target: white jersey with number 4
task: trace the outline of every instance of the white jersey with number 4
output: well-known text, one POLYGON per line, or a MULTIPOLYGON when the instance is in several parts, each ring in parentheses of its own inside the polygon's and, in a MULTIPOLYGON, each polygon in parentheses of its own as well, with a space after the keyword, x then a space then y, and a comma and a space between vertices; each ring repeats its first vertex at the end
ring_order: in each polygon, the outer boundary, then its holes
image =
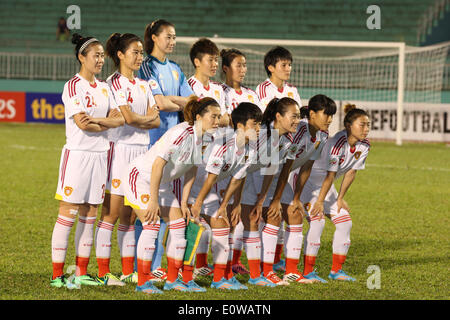
POLYGON ((278 98, 280 99, 284 97, 288 97, 294 99, 298 104, 300 109, 302 106, 302 104, 297 88, 289 83, 285 82, 281 90, 268 78, 263 82, 256 87, 256 92, 260 101, 261 101, 261 105, 264 111, 270 101, 274 98, 278 98))
MULTIPOLYGON (((117 71, 106 80, 112 92, 117 106, 122 106, 126 105, 130 106, 131 111, 140 115, 146 115, 148 106, 152 107, 156 104, 148 82, 135 77, 132 81, 117 71)), ((114 129, 116 137, 113 141, 124 144, 135 145, 148 145, 150 141, 148 131, 147 129, 140 129, 129 125, 125 123, 123 126, 114 129)), ((115 137, 112 133, 111 137, 115 137)))
POLYGON ((100 152, 109 150, 108 130, 95 133, 87 132, 79 128, 75 122, 73 116, 81 112, 85 113, 92 118, 102 118, 107 117, 108 113, 111 109, 116 108, 115 101, 107 83, 95 79, 95 83, 91 84, 77 73, 72 79, 65 83, 62 98, 65 109, 66 131, 66 143, 65 148, 69 150, 79 150, 100 152))
POLYGON ((223 91, 222 84, 213 81, 209 81, 207 88, 193 75, 192 77, 188 79, 188 83, 191 87, 195 95, 200 98, 209 97, 215 99, 219 105, 221 109, 221 114, 230 113, 226 108, 225 103, 225 96, 223 91))
POLYGON ((247 102, 253 103, 262 109, 260 101, 255 91, 247 87, 241 86, 241 90, 239 91, 223 83, 223 87, 225 96, 225 104, 230 113, 240 104, 238 103, 247 102))

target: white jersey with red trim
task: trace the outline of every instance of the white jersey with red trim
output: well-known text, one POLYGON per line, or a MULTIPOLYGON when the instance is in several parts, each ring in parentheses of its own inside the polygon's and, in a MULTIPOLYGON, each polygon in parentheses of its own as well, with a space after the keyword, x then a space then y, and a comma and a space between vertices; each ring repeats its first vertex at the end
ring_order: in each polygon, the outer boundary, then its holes
POLYGON ((351 147, 350 146, 347 139, 347 132, 345 129, 335 134, 332 138, 330 138, 325 146, 320 159, 315 162, 311 173, 311 177, 316 176, 324 177, 328 171, 336 172, 335 180, 351 169, 358 170, 363 170, 365 167, 365 161, 370 150, 370 143, 368 139, 356 142, 355 146, 351 147))
POLYGON ((300 109, 302 107, 302 103, 298 91, 296 87, 286 82, 284 84, 282 90, 279 90, 277 86, 268 78, 263 82, 256 87, 256 92, 261 103, 261 107, 265 110, 269 102, 274 98, 278 98, 280 99, 284 97, 288 97, 294 99, 298 104, 300 109))
POLYGON ((245 86, 241 86, 241 90, 239 91, 223 83, 223 88, 225 96, 225 103, 226 107, 230 114, 240 103, 245 102, 250 102, 255 104, 262 109, 261 103, 255 91, 245 86))
POLYGON ((66 143, 65 148, 71 150, 80 150, 100 152, 109 150, 108 130, 95 133, 82 130, 76 124, 73 116, 81 112, 85 113, 89 116, 95 118, 102 118, 107 117, 108 113, 111 109, 116 108, 115 101, 107 83, 95 79, 95 82, 92 86, 87 80, 83 78, 78 73, 71 79, 65 83, 62 98, 65 107, 66 139, 66 143))
POLYGON ((280 171, 284 162, 288 159, 294 160, 295 154, 291 149, 293 141, 293 137, 290 133, 280 136, 277 133, 273 126, 273 121, 268 130, 265 124, 261 126, 255 148, 256 150, 256 159, 250 166, 248 172, 254 172, 260 170, 262 175, 270 175, 280 171), (270 129, 270 137, 268 136, 270 129))
MULTIPOLYGON (((131 111, 140 115, 145 115, 147 112, 147 108, 155 105, 156 103, 148 83, 147 81, 135 77, 132 81, 117 71, 106 80, 112 92, 117 106, 122 106, 126 105, 130 106, 131 111)), ((149 134, 147 129, 140 129, 129 125, 125 123, 123 126, 116 128, 110 136, 115 142, 124 144, 135 145, 148 145, 150 142, 149 134)))
POLYGON ((292 166, 291 171, 299 168, 309 160, 316 160, 320 159, 321 154, 324 147, 328 139, 328 133, 324 131, 318 130, 316 133, 315 137, 312 137, 309 131, 309 125, 307 120, 303 119, 302 118, 296 132, 293 136, 293 143, 289 151, 295 155, 295 159, 292 166))
POLYGON ((152 166, 156 158, 159 157, 167 161, 167 163, 164 168, 161 183, 164 184, 179 178, 196 164, 201 163, 202 149, 212 142, 212 136, 208 135, 198 138, 193 126, 190 126, 186 121, 171 128, 144 154, 138 157, 131 162, 131 166, 135 166, 139 172, 151 178, 152 166), (197 159, 198 155, 201 158, 197 159))
POLYGON ((191 87, 195 95, 201 98, 207 97, 214 98, 218 103, 221 109, 221 114, 230 113, 226 108, 225 101, 225 97, 223 89, 222 84, 213 81, 209 81, 207 88, 193 75, 192 77, 188 79, 188 83, 191 87))
POLYGON ((241 179, 245 177, 247 173, 247 169, 250 163, 254 162, 252 158, 256 156, 255 150, 248 144, 239 147, 237 141, 237 135, 235 134, 224 142, 223 141, 218 141, 213 144, 211 150, 205 170, 209 173, 217 175, 217 181, 220 181, 231 176, 237 179, 241 179))

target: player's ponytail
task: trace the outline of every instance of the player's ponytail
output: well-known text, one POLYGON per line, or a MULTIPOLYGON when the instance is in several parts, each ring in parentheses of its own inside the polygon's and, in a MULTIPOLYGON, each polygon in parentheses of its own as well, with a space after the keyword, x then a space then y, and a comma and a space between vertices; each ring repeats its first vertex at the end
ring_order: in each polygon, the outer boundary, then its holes
POLYGON ((294 105, 298 105, 294 99, 288 97, 284 97, 280 99, 274 97, 268 104, 263 114, 262 120, 262 124, 265 125, 268 132, 268 136, 269 138, 271 133, 270 130, 270 125, 276 118, 276 114, 279 113, 282 117, 286 113, 289 106, 294 105))
POLYGON ((134 34, 128 33, 123 34, 117 33, 113 33, 108 39, 106 45, 106 53, 113 61, 116 67, 119 67, 120 63, 120 60, 117 54, 119 51, 125 53, 132 42, 142 42, 140 38, 134 34))
POLYGON ((216 100, 210 97, 206 97, 201 99, 195 96, 193 96, 188 102, 184 108, 183 111, 184 120, 190 125, 193 126, 197 115, 203 116, 208 111, 208 107, 212 105, 212 106, 216 106, 220 108, 220 107, 216 100))
POLYGON ((301 118, 305 118, 309 119, 310 117, 310 111, 319 112, 320 110, 324 110, 324 113, 328 115, 333 115, 336 113, 337 109, 336 103, 330 98, 325 95, 321 94, 319 94, 314 96, 309 100, 308 105, 309 106, 303 106, 300 110, 301 118))
POLYGON ((163 19, 157 19, 151 23, 146 26, 144 36, 144 48, 147 55, 151 55, 152 52, 154 47, 154 43, 152 37, 152 35, 158 36, 163 30, 164 27, 171 26, 174 28, 176 27, 170 22, 163 19))
POLYGON ((88 48, 93 44, 101 44, 101 42, 95 38, 93 37, 83 37, 79 34, 77 33, 73 33, 71 42, 75 45, 75 56, 79 63, 81 64, 81 62, 78 57, 79 53, 86 57, 88 50, 88 48))
POLYGON ((369 117, 368 113, 362 109, 356 107, 356 105, 352 104, 346 104, 343 109, 345 114, 344 121, 344 127, 347 128, 358 118, 362 116, 366 116, 369 117))

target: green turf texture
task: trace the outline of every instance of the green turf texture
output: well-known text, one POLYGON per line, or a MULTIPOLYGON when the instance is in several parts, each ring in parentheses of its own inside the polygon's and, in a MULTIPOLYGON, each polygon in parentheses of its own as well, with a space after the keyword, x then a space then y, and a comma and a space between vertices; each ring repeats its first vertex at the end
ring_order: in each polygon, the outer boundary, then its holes
MULTIPOLYGON (((365 170, 359 172, 346 197, 351 210, 353 225, 351 236, 352 244, 343 270, 358 280, 354 283, 330 281, 326 284, 292 284, 288 287, 264 288, 250 286, 248 291, 226 292, 210 289, 211 278, 199 278, 198 283, 208 289, 206 293, 194 294, 167 292, 161 295, 150 296, 135 292, 133 284, 122 287, 84 287, 80 290, 57 289, 49 286, 52 269, 51 262, 51 236, 58 212, 58 201, 54 199, 57 182, 61 150, 65 142, 64 125, 28 124, 12 124, 0 123, 0 165, 2 169, 0 189, 0 299, 50 300, 93 299, 107 300, 132 299, 138 300, 171 299, 202 300, 316 300, 443 299, 450 299, 449 276, 450 254, 450 148, 444 144, 421 144, 405 143, 401 148, 392 143, 373 142, 365 170), (381 289, 368 289, 367 279, 374 274, 366 272, 371 265, 377 265, 381 271, 381 289)), ((327 219, 317 260, 317 272, 326 279, 331 266, 331 245, 334 229, 333 224, 327 219)), ((112 272, 117 274, 121 271, 119 251, 117 247, 116 227, 113 234, 111 268, 112 272)), ((74 264, 74 226, 69 240, 66 267, 74 264)), ((94 275, 97 271, 95 252, 93 248, 88 273, 94 275)), ((249 276, 237 276, 245 284, 249 276)), ((304 235, 309 227, 304 221, 304 235)))

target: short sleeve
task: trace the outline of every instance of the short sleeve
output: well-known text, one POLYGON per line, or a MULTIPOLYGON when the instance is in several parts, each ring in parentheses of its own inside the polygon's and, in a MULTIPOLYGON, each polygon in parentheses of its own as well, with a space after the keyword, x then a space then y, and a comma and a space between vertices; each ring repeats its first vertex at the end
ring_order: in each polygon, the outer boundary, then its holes
POLYGON ((67 84, 66 84, 63 91, 62 99, 64 104, 65 110, 65 115, 67 119, 71 119, 74 115, 84 111, 83 98, 78 94, 69 95, 68 88, 67 84))
POLYGON ((365 162, 368 155, 369 149, 370 148, 366 148, 358 154, 358 151, 354 153, 355 160, 357 156, 358 157, 357 160, 352 167, 352 169, 357 170, 364 170, 365 168, 365 162))
POLYGON ((147 92, 147 97, 149 105, 149 107, 151 107, 155 105, 156 103, 156 101, 152 93, 150 86, 150 85, 148 82, 149 87, 148 88, 149 90, 147 92))
POLYGON ((115 109, 119 109, 117 108, 121 105, 117 104, 117 103, 111 89, 108 86, 107 91, 108 89, 109 106, 109 110, 115 109))
POLYGON ((222 153, 221 150, 223 147, 223 145, 217 145, 212 151, 207 163, 205 170, 210 173, 217 175, 219 175, 222 169, 225 162, 223 151, 222 153))
POLYGON ((128 99, 127 95, 126 90, 121 88, 120 89, 116 89, 113 85, 112 88, 112 90, 110 86, 110 92, 112 92, 113 98, 115 101, 115 105, 117 106, 121 106, 128 105, 128 99))
POLYGON ((156 78, 152 75, 149 80, 148 80, 151 91, 153 96, 160 95, 164 95, 164 94, 156 78))

